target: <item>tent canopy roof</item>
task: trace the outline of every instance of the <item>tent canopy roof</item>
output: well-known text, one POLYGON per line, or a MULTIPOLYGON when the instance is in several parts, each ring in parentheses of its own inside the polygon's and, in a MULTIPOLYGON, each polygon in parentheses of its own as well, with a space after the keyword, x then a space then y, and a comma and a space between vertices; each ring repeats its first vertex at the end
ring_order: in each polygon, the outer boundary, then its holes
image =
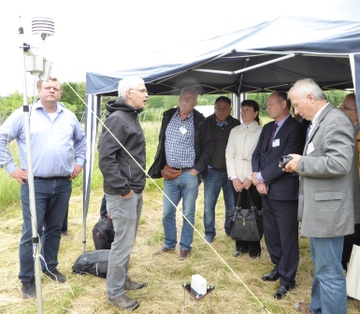
POLYGON ((150 94, 157 95, 178 95, 182 87, 193 86, 202 94, 269 92, 280 90, 287 91, 296 80, 306 77, 312 77, 324 90, 335 89, 347 89, 354 88, 349 55, 360 53, 360 23, 356 21, 337 21, 321 19, 317 20, 304 18, 280 17, 276 19, 210 39, 184 45, 164 52, 164 57, 176 58, 180 61, 164 64, 156 64, 149 67, 104 73, 88 72, 86 78, 86 93, 100 95, 117 95, 118 82, 124 77, 130 75, 140 76, 144 79, 150 94))

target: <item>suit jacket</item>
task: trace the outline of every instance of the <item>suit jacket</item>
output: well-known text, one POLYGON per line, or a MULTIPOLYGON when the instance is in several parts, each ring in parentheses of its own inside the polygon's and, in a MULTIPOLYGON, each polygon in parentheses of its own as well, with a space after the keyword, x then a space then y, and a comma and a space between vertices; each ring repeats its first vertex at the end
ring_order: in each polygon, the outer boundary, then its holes
POLYGON ((302 214, 301 235, 311 237, 334 237, 343 236, 354 232, 354 188, 358 174, 357 165, 356 142, 352 123, 347 115, 329 103, 320 114, 319 119, 305 145, 303 156, 299 159, 298 172, 301 177, 299 195, 299 219, 302 214))
POLYGON ((268 142, 275 122, 270 122, 265 125, 260 135, 259 141, 252 156, 252 170, 255 172, 261 172, 263 178, 268 187, 268 197, 275 200, 289 201, 298 199, 299 179, 297 174, 288 173, 283 171, 278 165, 281 156, 287 155, 291 153, 296 153, 301 154, 304 148, 306 133, 306 128, 294 118, 290 115, 279 130, 274 138, 279 140, 279 145, 268 150, 267 149, 268 142))

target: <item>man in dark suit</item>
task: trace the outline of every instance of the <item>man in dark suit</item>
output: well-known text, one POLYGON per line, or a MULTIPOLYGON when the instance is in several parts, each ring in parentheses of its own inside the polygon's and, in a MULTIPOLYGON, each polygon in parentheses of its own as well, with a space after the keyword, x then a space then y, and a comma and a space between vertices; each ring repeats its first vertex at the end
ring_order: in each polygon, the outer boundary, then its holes
POLYGON ((297 215, 299 180, 298 176, 283 172, 279 166, 280 157, 295 151, 301 154, 305 143, 306 128, 289 114, 291 105, 285 92, 275 92, 268 97, 267 110, 271 118, 275 120, 265 125, 260 136, 258 144, 252 156, 252 180, 258 191, 262 196, 264 233, 265 241, 272 263, 276 265, 273 270, 261 278, 265 281, 277 281, 280 277, 280 286, 273 297, 280 300, 291 289, 295 287, 295 277, 299 261, 298 228, 297 215))

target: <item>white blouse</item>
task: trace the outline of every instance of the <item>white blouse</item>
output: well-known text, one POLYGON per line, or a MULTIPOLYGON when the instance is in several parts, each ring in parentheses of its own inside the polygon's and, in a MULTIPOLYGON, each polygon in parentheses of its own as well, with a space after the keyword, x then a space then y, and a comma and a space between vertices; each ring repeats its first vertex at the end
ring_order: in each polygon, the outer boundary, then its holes
POLYGON ((248 126, 244 123, 232 129, 230 133, 226 149, 226 165, 229 178, 236 177, 243 181, 245 177, 251 178, 252 169, 251 162, 253 152, 258 142, 262 129, 262 127, 255 121, 248 126))

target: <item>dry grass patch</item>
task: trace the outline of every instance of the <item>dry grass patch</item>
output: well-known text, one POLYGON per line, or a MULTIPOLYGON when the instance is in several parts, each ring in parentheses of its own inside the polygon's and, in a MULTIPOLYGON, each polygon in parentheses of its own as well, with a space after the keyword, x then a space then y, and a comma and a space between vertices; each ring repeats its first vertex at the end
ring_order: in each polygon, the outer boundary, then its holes
MULTIPOLYGON (((274 313, 278 314, 295 313, 292 309, 295 302, 309 300, 311 287, 313 265, 310 259, 308 239, 300 239, 301 259, 297 279, 297 287, 282 300, 276 301, 273 297, 279 283, 269 283, 261 281, 261 276, 273 268, 263 241, 262 243, 263 251, 261 259, 252 260, 249 256, 233 257, 234 242, 225 235, 223 227, 224 213, 222 197, 220 197, 217 208, 217 236, 211 246, 205 243, 202 237, 203 233, 202 213, 203 209, 203 193, 201 185, 196 216, 196 227, 199 233, 195 232, 192 255, 190 259, 183 261, 178 260, 179 251, 158 256, 153 253, 162 245, 163 233, 161 220, 162 214, 162 192, 147 189, 144 193, 144 206, 137 239, 131 258, 129 273, 134 280, 142 280, 148 282, 148 287, 142 290, 128 293, 140 302, 140 307, 134 312, 141 314, 163 314, 184 313, 208 313, 211 305, 213 313, 233 314, 240 313, 274 313), (209 285, 215 286, 215 290, 203 299, 197 302, 181 287, 185 283, 190 283, 192 274, 199 274, 206 278, 209 285)), ((69 218, 69 235, 63 237, 59 257, 59 270, 69 278, 65 284, 58 284, 42 275, 43 313, 66 313, 89 314, 93 313, 110 314, 123 312, 108 304, 105 279, 72 274, 72 265, 83 250, 82 195, 73 195, 71 199, 69 218)), ((35 300, 23 300, 21 294, 21 285, 17 277, 19 268, 18 255, 18 247, 22 223, 20 204, 16 204, 3 211, 0 232, 0 252, 1 256, 0 281, 0 313, 18 314, 23 313, 37 313, 37 304, 35 300)), ((91 201, 86 221, 87 238, 86 249, 93 250, 92 229, 99 217, 99 208, 103 194, 101 189, 92 191, 91 201)), ((352 300, 349 304, 349 314, 360 313, 360 302, 352 300)), ((177 217, 178 231, 181 227, 182 219, 178 211, 177 217)))

